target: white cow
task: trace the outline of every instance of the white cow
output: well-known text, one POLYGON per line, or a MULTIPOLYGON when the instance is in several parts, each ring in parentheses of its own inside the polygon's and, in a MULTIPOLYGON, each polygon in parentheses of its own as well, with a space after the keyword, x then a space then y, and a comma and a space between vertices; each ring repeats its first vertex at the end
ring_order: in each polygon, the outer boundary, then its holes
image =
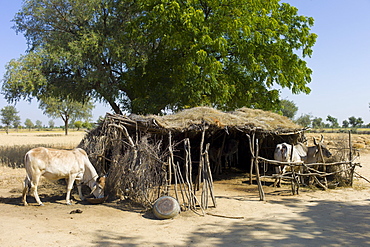
MULTIPOLYGON (((323 162, 323 157, 329 158, 332 154, 326 147, 323 143, 324 139, 321 135, 321 141, 318 143, 314 137, 314 146, 308 147, 302 143, 299 143, 293 146, 289 144, 285 143, 278 144, 275 149, 274 155, 274 159, 278 161, 285 162, 297 162, 302 161, 306 164, 310 164, 314 163, 323 162), (293 147, 293 152, 291 151, 293 147)), ((276 166, 276 172, 279 174, 284 174, 287 167, 276 166)), ((280 178, 275 181, 274 185, 280 186, 281 179, 280 178)), ((303 168, 301 165, 298 172, 303 173, 303 168)), ((303 177, 301 182, 303 183, 303 177)))
MULTIPOLYGON (((285 143, 280 143, 282 144, 277 144, 274 154, 274 159, 281 162, 297 162, 302 161, 301 156, 297 149, 293 146, 289 144, 285 143)), ((276 165, 275 168, 277 174, 284 174, 286 171, 286 167, 285 165, 281 166, 276 165)), ((277 178, 275 181, 274 186, 279 186, 280 188, 281 182, 281 178, 277 178)))
POLYGON ((93 195, 98 198, 104 197, 104 193, 103 189, 105 182, 105 177, 99 178, 95 169, 89 160, 87 154, 83 149, 77 148, 73 150, 61 150, 41 147, 37 147, 27 152, 24 159, 27 175, 24 181, 24 187, 22 196, 24 205, 27 205, 26 196, 29 189, 33 190, 33 195, 40 206, 44 206, 38 195, 37 188, 41 175, 48 179, 54 181, 65 178, 67 181, 67 187, 66 204, 71 205, 70 195, 75 179, 77 184, 80 198, 84 200, 81 189, 81 184, 87 184, 90 188, 93 195))

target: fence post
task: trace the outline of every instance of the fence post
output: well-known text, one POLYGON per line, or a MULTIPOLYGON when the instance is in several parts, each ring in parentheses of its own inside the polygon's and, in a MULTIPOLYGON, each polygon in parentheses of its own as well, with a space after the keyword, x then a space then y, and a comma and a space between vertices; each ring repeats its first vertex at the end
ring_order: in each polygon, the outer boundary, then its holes
POLYGON ((258 187, 259 194, 260 198, 260 201, 265 201, 265 196, 262 185, 260 180, 259 167, 258 162, 259 148, 258 137, 255 141, 255 158, 254 163, 256 171, 256 176, 258 187))

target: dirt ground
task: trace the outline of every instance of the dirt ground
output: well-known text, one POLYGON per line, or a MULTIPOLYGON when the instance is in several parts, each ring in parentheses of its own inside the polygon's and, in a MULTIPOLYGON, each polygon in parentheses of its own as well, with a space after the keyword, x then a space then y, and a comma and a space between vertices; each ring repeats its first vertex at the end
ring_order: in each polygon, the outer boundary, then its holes
MULTIPOLYGON (((370 205, 370 184, 363 179, 356 177, 353 188, 339 188, 327 191, 302 189, 299 195, 292 195, 288 183, 281 188, 265 186, 266 202, 259 201, 257 186, 246 184, 247 178, 242 175, 233 179, 216 181, 215 188, 217 207, 208 210, 212 215, 200 216, 192 212, 183 212, 172 220, 156 220, 150 212, 141 212, 126 203, 112 202, 96 205, 80 202, 75 190, 76 203, 71 206, 65 205, 63 192, 53 189, 52 185, 46 182, 39 190, 45 207, 37 206, 32 196, 27 197, 30 205, 26 207, 21 205, 21 184, 25 175, 24 169, 13 169, 0 166, 0 245, 5 246, 158 246, 316 246, 363 246, 370 245, 370 215, 368 210, 370 205), (83 213, 70 213, 79 208, 83 213)), ((359 162, 363 167, 356 168, 356 172, 370 179, 370 153, 363 149, 359 162)))

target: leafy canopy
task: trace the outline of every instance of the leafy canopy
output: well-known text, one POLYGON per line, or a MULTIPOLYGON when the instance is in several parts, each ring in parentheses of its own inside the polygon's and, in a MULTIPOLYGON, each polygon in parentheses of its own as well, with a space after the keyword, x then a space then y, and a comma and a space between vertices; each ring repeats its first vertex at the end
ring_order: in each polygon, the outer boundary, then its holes
POLYGON ((208 105, 227 110, 238 108, 244 106, 274 110, 278 107, 279 95, 276 85, 289 89, 294 93, 309 93, 310 89, 306 86, 311 80, 312 71, 308 68, 304 58, 312 56, 312 48, 317 36, 309 31, 313 23, 313 18, 298 15, 297 8, 277 0, 139 0, 135 1, 95 0, 74 1, 70 0, 30 0, 23 3, 23 8, 15 16, 15 29, 26 36, 29 46, 28 54, 10 62, 4 79, 3 93, 8 101, 45 97, 69 97, 76 100, 83 101, 90 97, 108 103, 117 114, 124 110, 136 113, 158 113, 167 109, 174 110, 202 105, 208 105))
POLYGON ((77 119, 89 119, 92 115, 91 113, 94 106, 91 101, 83 103, 68 98, 64 100, 55 98, 47 98, 40 101, 40 107, 44 112, 48 116, 54 118, 62 118, 65 128, 65 135, 68 135, 68 130, 70 119, 73 123, 77 119))
POLYGON ((18 115, 19 112, 18 112, 14 106, 9 105, 2 108, 0 111, 1 122, 4 124, 5 124, 5 129, 7 134, 8 134, 9 128, 12 124, 15 125, 16 129, 19 126, 20 122, 20 118, 18 115))

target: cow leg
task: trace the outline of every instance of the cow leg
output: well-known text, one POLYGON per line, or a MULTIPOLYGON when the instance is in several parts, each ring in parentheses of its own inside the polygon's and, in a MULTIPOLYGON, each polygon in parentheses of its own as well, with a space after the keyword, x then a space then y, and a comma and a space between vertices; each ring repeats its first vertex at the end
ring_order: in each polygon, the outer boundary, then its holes
MULTIPOLYGON (((276 187, 281 187, 281 178, 279 177, 280 178, 275 178, 275 181, 273 186, 276 187)), ((283 174, 282 173, 281 167, 282 166, 279 165, 275 166, 275 172, 279 175, 283 174)))
POLYGON ((67 182, 67 186, 66 203, 68 205, 72 205, 72 201, 70 199, 71 190, 72 190, 74 182, 77 176, 77 174, 75 175, 70 175, 67 182))
POLYGON ((25 178, 23 186, 24 186, 22 194, 22 201, 24 205, 25 206, 29 205, 28 204, 26 200, 27 194, 30 186, 30 182, 27 176, 25 177, 27 178, 25 178))
POLYGON ((40 206, 44 206, 44 205, 41 201, 39 197, 37 189, 41 175, 42 174, 36 174, 35 177, 35 181, 30 180, 31 187, 31 191, 33 191, 33 195, 39 205, 40 206))
POLYGON ((82 185, 80 181, 76 180, 78 190, 79 196, 81 201, 85 200, 85 199, 82 193, 82 185))

